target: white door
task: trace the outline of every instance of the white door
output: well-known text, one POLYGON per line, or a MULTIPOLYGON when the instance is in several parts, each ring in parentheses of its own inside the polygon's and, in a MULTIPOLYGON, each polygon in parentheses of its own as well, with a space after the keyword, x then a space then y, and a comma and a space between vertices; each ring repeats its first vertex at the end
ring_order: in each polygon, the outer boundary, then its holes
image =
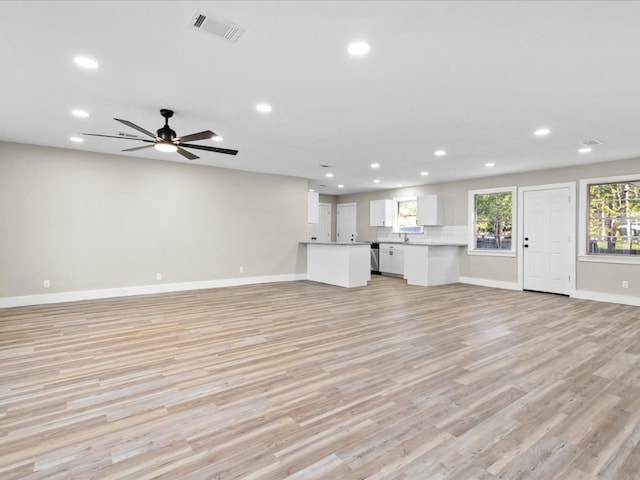
POLYGON ((331 204, 327 204, 321 203, 318 207, 319 212, 318 217, 318 223, 309 223, 308 225, 309 241, 326 242, 331 242, 331 204))
POLYGON ((318 236, 318 241, 325 242, 331 242, 331 204, 319 204, 319 211, 318 236))
POLYGON ((572 271, 574 252, 574 233, 572 225, 575 225, 572 213, 573 203, 573 196, 569 186, 565 187, 527 190, 523 192, 522 201, 523 205, 522 216, 523 289, 568 295, 571 291, 572 271))
POLYGON ((357 237, 356 228, 356 203, 350 203, 346 204, 337 204, 337 224, 336 241, 344 243, 347 242, 355 242, 357 237))

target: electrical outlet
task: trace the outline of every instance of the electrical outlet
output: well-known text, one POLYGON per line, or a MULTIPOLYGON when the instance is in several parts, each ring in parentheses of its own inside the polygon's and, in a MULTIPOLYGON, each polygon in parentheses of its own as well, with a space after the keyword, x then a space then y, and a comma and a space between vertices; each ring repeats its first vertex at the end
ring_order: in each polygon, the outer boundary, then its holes
POLYGON ((50 280, 44 280, 43 285, 44 288, 50 288, 50 280))
POLYGON ((622 281, 622 288, 627 289, 629 286, 629 282, 625 280, 626 281, 622 281))
POLYGON ((244 267, 242 266, 239 267, 239 272, 242 273, 244 272, 244 267))
POLYGON ((158 281, 162 280, 162 273, 157 273, 156 276, 156 280, 158 281))

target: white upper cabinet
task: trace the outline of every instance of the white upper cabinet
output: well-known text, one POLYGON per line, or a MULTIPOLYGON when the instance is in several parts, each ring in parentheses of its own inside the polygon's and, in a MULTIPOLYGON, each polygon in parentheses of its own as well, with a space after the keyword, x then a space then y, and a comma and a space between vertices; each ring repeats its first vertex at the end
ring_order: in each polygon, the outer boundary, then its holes
POLYGON ((394 206, 394 202, 391 200, 374 200, 370 202, 370 226, 376 226, 391 227, 393 226, 394 206))
POLYGON ((319 196, 318 192, 308 192, 308 223, 316 224, 319 223, 319 196))
POLYGON ((417 221, 418 225, 431 226, 445 225, 444 216, 444 205, 443 198, 437 194, 418 197, 417 200, 417 221))

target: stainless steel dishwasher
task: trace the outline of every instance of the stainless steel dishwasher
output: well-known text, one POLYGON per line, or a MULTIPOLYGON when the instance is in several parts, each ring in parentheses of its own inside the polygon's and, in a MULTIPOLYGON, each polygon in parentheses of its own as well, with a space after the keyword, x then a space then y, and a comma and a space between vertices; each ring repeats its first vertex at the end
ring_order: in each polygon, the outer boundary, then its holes
POLYGON ((379 243, 373 242, 370 247, 371 253, 371 274, 380 274, 379 263, 379 243))

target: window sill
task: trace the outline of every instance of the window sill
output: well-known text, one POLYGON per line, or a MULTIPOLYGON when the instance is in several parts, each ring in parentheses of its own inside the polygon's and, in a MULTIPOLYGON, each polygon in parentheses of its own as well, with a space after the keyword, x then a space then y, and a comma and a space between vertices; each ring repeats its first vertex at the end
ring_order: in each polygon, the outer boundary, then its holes
POLYGON ((517 256, 515 251, 503 251, 491 250, 469 249, 468 247, 467 252, 468 255, 484 256, 507 257, 515 257, 517 256))
POLYGON ((621 264, 636 265, 640 265, 640 255, 631 257, 631 256, 598 255, 597 255, 579 255, 577 260, 583 262, 602 263, 621 264))

